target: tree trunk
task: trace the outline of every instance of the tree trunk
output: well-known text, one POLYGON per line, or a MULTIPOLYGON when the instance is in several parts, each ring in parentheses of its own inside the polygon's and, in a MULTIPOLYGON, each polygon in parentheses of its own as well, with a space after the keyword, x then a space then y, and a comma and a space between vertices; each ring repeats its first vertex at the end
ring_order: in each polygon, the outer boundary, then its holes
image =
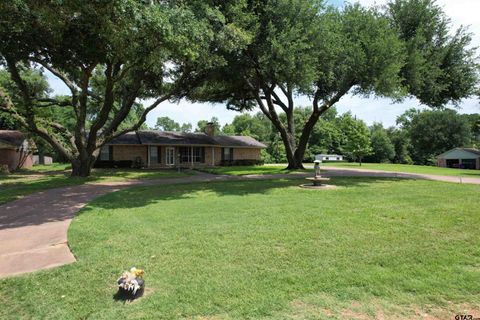
POLYGON ((38 153, 39 165, 44 165, 45 163, 45 157, 44 152, 42 146, 40 149, 39 147, 38 153))
POLYGON ((90 176, 91 172, 91 170, 95 161, 95 157, 91 155, 89 156, 80 156, 75 159, 71 160, 72 165, 72 169, 71 176, 74 177, 86 177, 90 176))
POLYGON ((302 161, 299 161, 295 158, 293 158, 288 164, 287 169, 291 170, 300 169, 305 169, 303 165, 302 161))

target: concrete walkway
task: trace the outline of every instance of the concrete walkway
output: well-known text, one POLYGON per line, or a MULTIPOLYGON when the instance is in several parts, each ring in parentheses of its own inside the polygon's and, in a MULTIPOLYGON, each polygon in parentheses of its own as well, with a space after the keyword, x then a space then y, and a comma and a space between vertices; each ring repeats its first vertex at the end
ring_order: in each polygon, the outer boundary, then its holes
MULTIPOLYGON (((197 175, 180 178, 149 180, 139 180, 126 182, 94 183, 48 190, 26 196, 21 199, 0 205, 0 278, 54 267, 74 262, 76 261, 67 244, 67 231, 70 223, 75 214, 88 203, 99 196, 128 187, 138 185, 168 185, 185 183, 233 180, 254 180, 305 177, 312 173, 263 175, 236 176, 214 175, 202 173, 197 175)), ((324 167, 326 176, 356 176, 393 177, 436 180, 443 181, 480 184, 480 179, 451 177, 388 172, 370 170, 348 169, 329 167, 324 167)))

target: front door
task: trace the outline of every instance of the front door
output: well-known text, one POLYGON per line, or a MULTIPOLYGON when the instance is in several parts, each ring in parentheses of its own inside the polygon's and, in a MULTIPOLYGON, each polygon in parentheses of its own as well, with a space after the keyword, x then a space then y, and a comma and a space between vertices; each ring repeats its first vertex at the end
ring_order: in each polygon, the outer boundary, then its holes
POLYGON ((172 147, 167 147, 166 150, 166 165, 174 165, 175 163, 175 149, 172 147))

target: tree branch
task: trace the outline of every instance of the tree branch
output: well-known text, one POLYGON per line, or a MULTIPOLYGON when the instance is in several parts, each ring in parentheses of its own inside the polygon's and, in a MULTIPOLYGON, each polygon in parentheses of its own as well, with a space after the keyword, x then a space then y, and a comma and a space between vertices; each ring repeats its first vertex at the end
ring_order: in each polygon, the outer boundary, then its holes
POLYGON ((99 148, 105 144, 105 143, 114 139, 120 136, 129 132, 135 131, 144 123, 149 112, 156 108, 159 105, 163 102, 166 101, 172 97, 172 93, 167 95, 159 98, 147 108, 146 108, 137 122, 133 125, 128 128, 119 131, 114 133, 111 133, 99 142, 97 142, 97 148, 99 148))
POLYGON ((113 75, 117 66, 114 67, 112 63, 108 61, 107 66, 105 71, 106 83, 104 93, 104 99, 102 107, 98 115, 96 120, 93 124, 90 129, 87 145, 87 149, 93 152, 96 148, 96 140, 97 132, 104 126, 113 107, 114 101, 114 96, 113 92, 114 86, 114 82, 113 75))
POLYGON ((36 104, 35 107, 44 107, 57 106, 61 107, 72 106, 70 102, 64 101, 60 101, 56 99, 52 98, 40 98, 42 99, 37 99, 34 101, 41 103, 46 103, 44 104, 36 104))
POLYGON ((5 94, 0 87, 0 110, 8 113, 26 130, 32 133, 36 134, 45 140, 53 146, 61 154, 65 157, 69 159, 73 159, 73 153, 68 150, 55 138, 49 134, 47 130, 43 128, 39 128, 37 125, 31 126, 29 121, 19 114, 14 107, 9 97, 5 94))
POLYGON ((34 62, 39 64, 48 70, 63 82, 70 90, 72 94, 72 95, 76 95, 78 92, 78 90, 75 84, 63 73, 46 62, 41 59, 37 57, 33 57, 30 59, 34 62))

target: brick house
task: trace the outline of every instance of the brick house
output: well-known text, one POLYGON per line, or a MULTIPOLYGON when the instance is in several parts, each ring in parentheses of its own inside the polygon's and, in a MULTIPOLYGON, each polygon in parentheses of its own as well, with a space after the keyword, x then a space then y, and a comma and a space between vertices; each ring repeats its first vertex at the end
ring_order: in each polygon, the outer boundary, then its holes
POLYGON ((442 167, 456 168, 469 169, 480 169, 480 150, 472 148, 455 148, 440 154, 437 158, 437 166, 442 167))
POLYGON ((267 147, 251 137, 243 136, 215 136, 212 129, 206 129, 209 134, 201 133, 187 133, 147 130, 128 133, 113 140, 102 148, 95 165, 97 167, 109 167, 113 166, 126 167, 166 168, 171 167, 202 167, 238 164, 254 164, 260 161, 261 150, 267 147))
POLYGON ((28 140, 27 136, 23 133, 19 131, 11 130, 0 130, 0 166, 6 166, 10 171, 15 170, 21 168, 29 168, 33 166, 33 160, 32 153, 33 143, 28 140))

